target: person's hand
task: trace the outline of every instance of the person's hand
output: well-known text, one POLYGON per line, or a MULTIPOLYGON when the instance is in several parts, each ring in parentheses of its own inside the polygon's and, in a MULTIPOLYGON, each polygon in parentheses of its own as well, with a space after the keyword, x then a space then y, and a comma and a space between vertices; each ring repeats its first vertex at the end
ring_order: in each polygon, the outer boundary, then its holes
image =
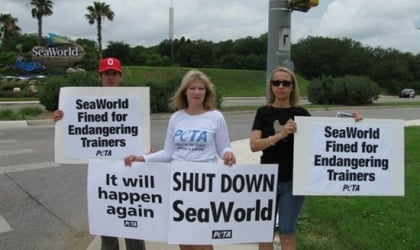
POLYGON ((231 166, 236 163, 236 158, 234 154, 232 153, 234 152, 226 152, 224 155, 224 164, 230 166, 231 166))
POLYGON ((358 122, 364 119, 364 118, 360 113, 356 111, 352 111, 351 114, 355 121, 356 122, 358 122))
POLYGON ((55 122, 62 119, 64 115, 64 112, 61 110, 58 109, 54 111, 53 114, 53 119, 55 122))
POLYGON ((143 156, 140 156, 138 157, 134 155, 130 155, 124 158, 124 162, 125 166, 130 167, 131 167, 132 163, 133 162, 135 161, 144 162, 145 160, 143 156))
POLYGON ((293 134, 296 133, 297 129, 297 126, 295 121, 291 119, 289 119, 284 126, 281 132, 284 133, 284 136, 282 137, 286 138, 289 134, 293 134))

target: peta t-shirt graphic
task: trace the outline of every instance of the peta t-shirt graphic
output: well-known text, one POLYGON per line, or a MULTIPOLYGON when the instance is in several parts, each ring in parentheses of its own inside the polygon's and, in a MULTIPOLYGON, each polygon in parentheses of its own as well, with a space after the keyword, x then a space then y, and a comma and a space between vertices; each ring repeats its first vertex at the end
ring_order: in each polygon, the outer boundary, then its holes
POLYGON ((165 140, 164 149, 154 154, 144 156, 146 161, 157 162, 180 161, 207 162, 217 162, 217 156, 222 159, 225 152, 232 151, 227 126, 224 118, 220 111, 215 110, 209 111, 199 115, 190 115, 183 110, 181 110, 174 113, 169 120, 167 135, 165 140))

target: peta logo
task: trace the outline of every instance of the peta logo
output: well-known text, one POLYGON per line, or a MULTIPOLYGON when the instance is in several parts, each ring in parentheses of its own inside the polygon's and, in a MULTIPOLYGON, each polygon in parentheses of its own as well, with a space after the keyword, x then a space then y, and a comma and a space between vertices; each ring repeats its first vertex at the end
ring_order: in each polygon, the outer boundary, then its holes
POLYGON ((232 230, 213 230, 212 233, 212 239, 228 239, 232 238, 232 230))
POLYGON ((97 156, 112 156, 112 151, 110 150, 97 150, 96 155, 97 156))
POLYGON ((179 137, 178 138, 179 141, 198 142, 207 142, 207 131, 203 130, 183 130, 179 129, 175 131, 174 136, 175 138, 179 137))
POLYGON ((138 228, 137 227, 137 221, 128 220, 124 220, 124 227, 138 228))

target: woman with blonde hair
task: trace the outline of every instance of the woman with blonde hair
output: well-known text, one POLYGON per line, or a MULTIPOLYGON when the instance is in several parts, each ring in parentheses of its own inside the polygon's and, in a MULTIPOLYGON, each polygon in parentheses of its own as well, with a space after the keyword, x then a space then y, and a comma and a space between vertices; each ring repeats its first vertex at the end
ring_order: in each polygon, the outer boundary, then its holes
MULTIPOLYGON (((290 69, 283 67, 278 67, 273 70, 270 78, 269 97, 266 105, 258 108, 254 120, 250 137, 250 147, 252 152, 262 151, 260 163, 273 163, 278 164, 278 179, 277 202, 278 224, 280 235, 280 244, 282 250, 296 250, 296 245, 295 234, 299 215, 304 203, 304 196, 297 196, 292 194, 293 166, 293 151, 294 135, 297 131, 297 125, 294 120, 295 116, 310 116, 310 113, 304 108, 300 106, 300 99, 298 82, 296 76, 290 69)), ((264 242, 259 244, 259 250, 273 250, 273 242, 264 242)), ((359 121, 364 118, 357 112, 350 112, 355 121, 359 121)))
MULTIPOLYGON (((133 161, 148 162, 164 162, 179 161, 202 162, 217 162, 218 157, 223 160, 225 165, 232 166, 236 161, 235 157, 230 144, 230 139, 226 122, 221 112, 215 109, 216 94, 213 85, 208 77, 203 72, 196 70, 191 70, 185 74, 178 89, 172 98, 169 107, 175 111, 170 118, 168 124, 167 132, 163 149, 154 153, 138 156, 133 155, 127 156, 124 160, 126 166, 131 166, 133 161)), ((213 245, 180 245, 180 250, 213 250, 213 245)))
MULTIPOLYGON (((279 165, 278 172, 277 207, 279 220, 280 242, 282 250, 287 250, 296 249, 295 236, 295 232, 299 215, 304 203, 304 196, 293 196, 292 191, 293 167, 293 136, 297 128, 294 119, 295 116, 310 116, 309 112, 305 109, 299 106, 300 98, 298 84, 295 74, 287 68, 283 67, 278 67, 271 73, 268 104, 257 109, 250 137, 250 146, 252 152, 262 151, 261 163, 275 163, 279 165)), ((259 250, 273 250, 273 242, 265 242, 259 244, 259 250)))

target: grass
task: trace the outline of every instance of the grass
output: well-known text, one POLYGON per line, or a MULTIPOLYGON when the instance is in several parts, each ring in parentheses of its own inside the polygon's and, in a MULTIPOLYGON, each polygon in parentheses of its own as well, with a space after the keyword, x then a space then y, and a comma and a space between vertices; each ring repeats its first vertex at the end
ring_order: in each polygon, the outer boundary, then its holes
POLYGON ((334 249, 338 250, 369 249, 400 249, 411 250, 420 249, 420 213, 418 213, 420 194, 418 187, 418 182, 420 178, 420 143, 420 127, 406 127, 405 132, 405 197, 308 197, 299 224, 298 241, 299 249, 334 249))
MULTIPOLYGON (((207 74, 215 85, 225 97, 244 97, 265 96, 266 71, 248 70, 220 69, 202 68, 198 70, 200 70, 207 74)), ((143 84, 149 82, 163 82, 177 77, 181 78, 191 68, 177 67, 154 67, 132 66, 126 66, 124 69, 123 79, 133 83, 143 84)), ((301 94, 305 97, 308 81, 298 76, 298 81, 300 86, 301 94)))
POLYGON ((21 97, 17 98, 15 97, 0 97, 0 101, 36 101, 39 99, 36 97, 21 97))
POLYGON ((45 115, 45 111, 44 110, 38 107, 25 107, 15 111, 11 109, 0 109, 0 120, 16 120, 33 119, 40 118, 40 117, 45 115))

